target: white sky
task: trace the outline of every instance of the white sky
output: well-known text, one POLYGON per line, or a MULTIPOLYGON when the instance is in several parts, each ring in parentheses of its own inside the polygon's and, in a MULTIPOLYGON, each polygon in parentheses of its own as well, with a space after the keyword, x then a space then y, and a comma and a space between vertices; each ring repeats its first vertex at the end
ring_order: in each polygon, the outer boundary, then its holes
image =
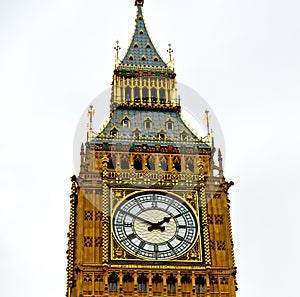
MULTIPOLYGON (((293 296, 298 290, 300 241, 299 236, 299 160, 300 142, 299 138, 300 82, 300 24, 299 20, 300 2, 296 0, 235 0, 188 0, 145 0, 144 11, 149 31, 161 54, 166 57, 167 44, 171 41, 174 51, 178 80, 193 88, 210 104, 222 127, 227 147, 226 178, 236 183, 230 190, 232 217, 240 297, 293 296)), ((127 48, 133 32, 135 11, 132 0, 105 1, 93 0, 1 0, 0 5, 0 96, 1 158, 0 273, 1 295, 8 297, 23 296, 37 297, 64 296, 66 279, 66 258, 70 184, 69 179, 73 172, 73 136, 82 113, 89 103, 111 83, 114 61, 113 43, 119 38, 123 51, 127 48)))

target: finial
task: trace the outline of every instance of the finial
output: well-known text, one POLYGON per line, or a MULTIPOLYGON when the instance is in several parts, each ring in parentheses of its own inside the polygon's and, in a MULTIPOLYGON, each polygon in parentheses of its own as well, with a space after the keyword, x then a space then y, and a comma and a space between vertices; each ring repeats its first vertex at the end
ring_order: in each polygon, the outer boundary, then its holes
POLYGON ((144 0, 135 0, 135 6, 143 6, 144 4, 144 0))
POLYGON ((116 64, 115 62, 116 66, 119 62, 119 52, 121 49, 121 47, 119 45, 119 41, 116 41, 116 46, 114 48, 116 52, 116 64))
POLYGON ((90 120, 89 127, 89 137, 91 140, 92 136, 92 126, 93 118, 95 114, 95 110, 92 104, 91 106, 90 104, 87 115, 88 116, 90 120))
POLYGON ((210 122, 211 116, 209 114, 209 110, 205 110, 205 115, 206 113, 205 119, 207 126, 207 135, 210 136, 210 122))
POLYGON ((168 44, 169 48, 167 51, 169 53, 170 61, 171 63, 172 59, 172 56, 173 50, 170 43, 168 44))

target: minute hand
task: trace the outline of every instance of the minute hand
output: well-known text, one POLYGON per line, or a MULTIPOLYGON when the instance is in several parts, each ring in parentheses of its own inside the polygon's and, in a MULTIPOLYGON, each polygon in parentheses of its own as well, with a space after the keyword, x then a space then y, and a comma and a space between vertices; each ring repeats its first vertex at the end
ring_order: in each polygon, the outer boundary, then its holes
POLYGON ((123 210, 123 213, 128 215, 132 217, 148 224, 153 225, 153 223, 141 217, 135 215, 129 212, 124 212, 123 210))

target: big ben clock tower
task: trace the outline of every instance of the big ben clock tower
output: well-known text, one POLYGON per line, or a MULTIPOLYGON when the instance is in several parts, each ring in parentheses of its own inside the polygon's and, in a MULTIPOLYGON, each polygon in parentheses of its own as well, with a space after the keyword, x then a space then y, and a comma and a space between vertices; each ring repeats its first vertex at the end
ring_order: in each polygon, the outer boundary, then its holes
MULTIPOLYGON (((129 47, 123 59, 119 60, 118 56, 120 47, 116 46, 117 56, 111 92, 109 121, 101 130, 90 134, 87 142, 81 147, 81 161, 79 177, 72 176, 70 227, 68 235, 67 297, 133 296, 224 297, 234 297, 236 289, 236 270, 234 260, 228 189, 234 183, 225 181, 223 174, 221 151, 218 152, 218 161, 214 162, 215 149, 210 139, 196 136, 182 119, 180 100, 177 93, 176 78, 173 65, 171 47, 169 51, 171 61, 167 64, 158 53, 149 36, 143 17, 143 0, 135 0, 137 9, 135 30, 129 47)), ((94 111, 91 105, 90 114, 94 111)))

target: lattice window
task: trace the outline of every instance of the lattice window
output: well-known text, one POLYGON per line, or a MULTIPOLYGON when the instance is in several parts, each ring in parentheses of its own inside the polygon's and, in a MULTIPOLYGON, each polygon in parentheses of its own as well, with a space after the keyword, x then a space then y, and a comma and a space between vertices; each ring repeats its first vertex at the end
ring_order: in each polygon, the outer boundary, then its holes
POLYGON ((169 277, 167 279, 167 287, 168 293, 175 293, 176 291, 176 281, 177 281, 175 277, 174 277, 172 273, 171 273, 169 277))
POLYGON ((153 292, 157 292, 156 293, 161 291, 161 285, 162 281, 163 281, 161 276, 159 274, 155 274, 152 280, 153 286, 153 292))
POLYGON ((93 237, 84 237, 84 246, 87 247, 92 247, 93 245, 93 237))
POLYGON ((224 216, 222 215, 216 215, 214 216, 215 224, 223 224, 224 222, 224 216))
POLYGON ((202 276, 198 276, 195 281, 196 285, 196 293, 198 294, 203 293, 201 294, 205 293, 205 280, 202 276))
POLYGON ((213 224, 213 215, 209 214, 208 213, 207 218, 208 224, 213 224))
POLYGON ((91 221, 93 218, 93 211, 85 211, 84 214, 84 220, 91 221))
POLYGON ((96 237, 95 240, 95 247, 102 247, 103 246, 102 237, 96 237))
POLYGON ((215 241, 211 240, 210 240, 209 244, 210 248, 210 250, 215 250, 216 248, 215 241))
POLYGON ((147 290, 147 286, 148 278, 142 273, 138 278, 138 291, 141 292, 146 292, 147 290))
POLYGON ((102 221, 102 219, 103 213, 100 211, 96 211, 95 214, 95 220, 98 221, 102 221))
POLYGON ((217 243, 217 249, 220 250, 226 250, 226 245, 225 241, 218 240, 217 243))
POLYGON ((118 289, 118 277, 114 271, 109 277, 108 279, 109 285, 109 291, 117 291, 118 289))

